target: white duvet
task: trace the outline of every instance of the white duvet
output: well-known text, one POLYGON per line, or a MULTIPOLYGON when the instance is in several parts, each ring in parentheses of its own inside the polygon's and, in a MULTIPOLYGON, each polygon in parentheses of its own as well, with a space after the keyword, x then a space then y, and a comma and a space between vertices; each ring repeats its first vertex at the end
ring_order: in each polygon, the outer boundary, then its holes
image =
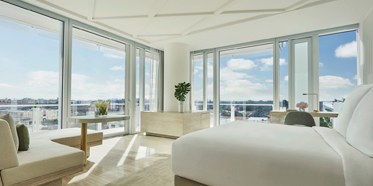
POLYGON ((172 164, 173 172, 177 175, 206 185, 227 186, 316 186, 373 186, 373 159, 366 156, 349 145, 344 138, 335 131, 331 129, 316 127, 312 128, 260 123, 238 122, 231 123, 185 135, 174 142, 172 152, 172 164))

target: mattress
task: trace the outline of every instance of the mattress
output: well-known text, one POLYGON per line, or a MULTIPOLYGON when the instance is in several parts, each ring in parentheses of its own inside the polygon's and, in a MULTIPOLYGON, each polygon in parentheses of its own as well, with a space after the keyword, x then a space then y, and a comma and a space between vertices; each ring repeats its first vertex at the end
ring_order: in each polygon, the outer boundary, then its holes
MULTIPOLYGON (((172 148, 172 167, 174 174, 203 184, 221 186, 233 185, 238 186, 244 185, 263 186, 322 186, 361 185, 361 180, 354 179, 355 171, 346 171, 357 167, 353 160, 357 153, 360 159, 361 153, 347 144, 343 137, 331 129, 300 127, 285 125, 244 122, 237 121, 231 123, 185 135, 174 142, 172 148), (346 166, 346 161, 350 162, 350 166, 346 166), (345 182, 345 176, 351 178, 345 182), (354 151, 355 155, 351 155, 350 151, 354 151)), ((365 159, 360 162, 368 163, 365 169, 356 172, 371 171, 368 165, 373 165, 371 159, 365 159)), ((373 183, 364 173, 361 179, 368 183, 373 183)))

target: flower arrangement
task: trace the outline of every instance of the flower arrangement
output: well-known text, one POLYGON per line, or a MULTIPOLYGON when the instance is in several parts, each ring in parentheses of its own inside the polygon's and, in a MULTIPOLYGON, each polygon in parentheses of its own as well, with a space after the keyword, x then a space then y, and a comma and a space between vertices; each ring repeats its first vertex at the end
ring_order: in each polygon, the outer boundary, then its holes
POLYGON ((96 101, 98 102, 92 102, 90 106, 95 105, 98 110, 95 113, 95 115, 107 115, 107 109, 108 107, 111 103, 111 101, 106 102, 101 100, 96 101))
POLYGON ((299 109, 299 111, 305 111, 306 108, 308 108, 308 104, 302 101, 302 102, 296 104, 296 107, 300 108, 299 109))

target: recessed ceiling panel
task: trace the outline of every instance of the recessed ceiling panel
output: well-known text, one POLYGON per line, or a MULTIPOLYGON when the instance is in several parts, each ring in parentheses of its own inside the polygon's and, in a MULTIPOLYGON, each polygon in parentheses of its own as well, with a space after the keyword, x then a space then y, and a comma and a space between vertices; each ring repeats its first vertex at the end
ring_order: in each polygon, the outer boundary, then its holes
POLYGON ((78 4, 76 1, 77 0, 62 0, 64 1, 58 0, 46 0, 46 2, 48 2, 61 8, 74 13, 82 16, 87 17, 88 13, 89 13, 89 9, 88 7, 90 0, 80 0, 78 4))
POLYGON ((156 4, 158 0, 96 0, 96 5, 94 17, 98 17, 117 16, 140 15, 147 15, 151 9, 156 4))
POLYGON ((195 28, 194 30, 198 30, 200 29, 207 28, 215 26, 222 25, 233 22, 248 18, 253 17, 260 15, 262 15, 262 13, 246 13, 244 14, 226 14, 220 15, 208 21, 201 24, 201 26, 195 28))
POLYGON ((146 18, 138 18, 134 19, 116 19, 100 20, 98 21, 106 25, 113 27, 117 29, 122 30, 133 35, 137 33, 143 29, 146 24, 148 19, 146 18))
POLYGON ((170 0, 162 9, 159 13, 160 14, 166 14, 185 13, 208 12, 213 12, 228 0, 170 0))
POLYGON ((187 29, 193 25, 201 19, 202 19, 202 16, 188 16, 186 17, 170 17, 154 18, 152 21, 141 34, 142 35, 167 34, 180 34, 187 29))

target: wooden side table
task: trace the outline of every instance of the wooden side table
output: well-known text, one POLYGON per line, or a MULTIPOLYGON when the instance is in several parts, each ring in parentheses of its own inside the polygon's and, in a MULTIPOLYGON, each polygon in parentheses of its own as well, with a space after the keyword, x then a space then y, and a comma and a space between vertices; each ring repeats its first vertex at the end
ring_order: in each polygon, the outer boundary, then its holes
POLYGON ((87 163, 87 153, 88 155, 87 148, 87 124, 90 123, 94 123, 111 122, 116 121, 129 120, 130 118, 130 116, 126 115, 108 115, 106 116, 101 117, 89 116, 74 116, 69 118, 68 121, 71 122, 77 123, 81 123, 81 150, 85 152, 85 166, 87 163))

